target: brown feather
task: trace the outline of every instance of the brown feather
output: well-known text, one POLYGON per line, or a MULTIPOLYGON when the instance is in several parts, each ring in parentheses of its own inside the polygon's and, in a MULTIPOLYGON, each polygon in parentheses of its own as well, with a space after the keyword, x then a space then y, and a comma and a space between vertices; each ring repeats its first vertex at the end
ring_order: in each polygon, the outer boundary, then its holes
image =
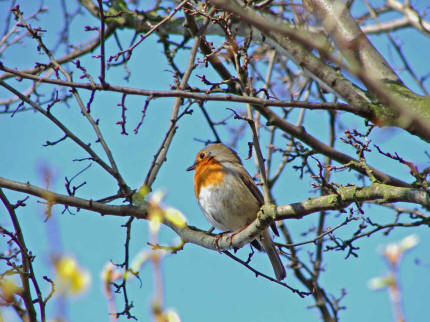
MULTIPOLYGON (((258 201, 260 208, 264 203, 264 199, 262 194, 250 176, 247 171, 242 168, 240 170, 240 177, 243 182, 248 188, 258 201)), ((273 222, 270 226, 272 230, 276 236, 280 236, 275 222, 273 222)))

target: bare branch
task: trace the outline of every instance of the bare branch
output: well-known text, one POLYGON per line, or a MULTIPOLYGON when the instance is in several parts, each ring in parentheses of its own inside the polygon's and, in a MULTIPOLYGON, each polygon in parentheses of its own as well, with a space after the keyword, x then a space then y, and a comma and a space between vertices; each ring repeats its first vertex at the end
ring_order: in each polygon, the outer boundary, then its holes
MULTIPOLYGON (((430 207, 430 201, 426 191, 410 188, 396 187, 377 183, 367 187, 345 187, 338 189, 336 193, 309 199, 305 201, 286 205, 277 206, 274 214, 270 214, 270 209, 265 209, 266 214, 258 216, 256 220, 240 232, 232 235, 226 234, 222 236, 213 235, 190 226, 180 227, 169 221, 163 223, 176 232, 186 242, 190 242, 206 248, 218 251, 241 247, 255 239, 271 221, 267 219, 276 215, 276 220, 291 219, 299 219, 316 212, 324 210, 330 210, 343 209, 352 203, 364 201, 381 200, 385 202, 406 202, 419 204, 425 207, 430 207)), ((118 216, 130 216, 147 220, 147 214, 145 209, 125 205, 117 206, 60 194, 31 185, 10 180, 0 177, 0 187, 36 196, 48 200, 53 204, 62 204, 88 210, 95 213, 118 216)), ((423 220, 421 224, 426 224, 428 218, 423 220)))

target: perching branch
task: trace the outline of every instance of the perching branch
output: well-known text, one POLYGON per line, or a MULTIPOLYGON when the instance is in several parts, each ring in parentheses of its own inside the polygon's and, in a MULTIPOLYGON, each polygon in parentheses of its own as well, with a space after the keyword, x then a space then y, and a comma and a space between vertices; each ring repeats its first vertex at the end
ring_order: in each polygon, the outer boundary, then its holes
MULTIPOLYGON (((378 200, 391 203, 396 202, 405 202, 418 204, 424 207, 430 207, 430 200, 426 191, 412 188, 395 187, 383 184, 374 184, 367 187, 347 187, 339 188, 336 193, 309 199, 301 202, 278 206, 273 214, 267 213, 261 216, 239 233, 232 235, 227 234, 221 237, 197 229, 191 226, 179 227, 167 220, 163 223, 172 229, 185 241, 213 250, 227 250, 233 248, 240 248, 258 236, 276 214, 276 220, 289 219, 300 219, 304 217, 323 210, 342 210, 352 203, 378 200)), ((97 213, 108 215, 147 219, 146 210, 132 206, 125 206, 109 205, 95 201, 60 194, 29 184, 17 182, 0 177, 0 187, 36 196, 46 200, 53 204, 60 204, 88 210, 92 213, 97 213)), ((420 221, 424 224, 428 222, 428 218, 420 221)), ((269 207, 264 211, 269 212, 269 207)))

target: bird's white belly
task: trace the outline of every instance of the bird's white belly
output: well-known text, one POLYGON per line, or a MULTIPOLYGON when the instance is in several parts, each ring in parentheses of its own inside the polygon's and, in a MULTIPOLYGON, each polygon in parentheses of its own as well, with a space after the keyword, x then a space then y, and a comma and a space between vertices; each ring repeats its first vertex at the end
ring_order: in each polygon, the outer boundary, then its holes
POLYGON ((249 196, 249 202, 243 204, 243 195, 241 200, 239 196, 231 186, 227 184, 227 185, 207 187, 201 188, 198 200, 199 205, 206 217, 213 226, 223 231, 234 231, 240 229, 254 220, 259 207, 251 194, 249 196))

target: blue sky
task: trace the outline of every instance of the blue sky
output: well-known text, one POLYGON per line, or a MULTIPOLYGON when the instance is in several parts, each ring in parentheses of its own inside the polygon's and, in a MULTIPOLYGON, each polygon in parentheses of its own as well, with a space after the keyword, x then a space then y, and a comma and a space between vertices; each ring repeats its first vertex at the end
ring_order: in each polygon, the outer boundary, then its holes
MULTIPOLYGON (((166 307, 175 309, 184 321, 318 321, 319 312, 307 308, 314 304, 311 298, 302 299, 286 289, 255 276, 224 255, 188 243, 184 250, 163 260, 163 272, 166 307)), ((45 224, 43 215, 44 205, 32 196, 18 213, 28 246, 36 256, 34 264, 38 275, 52 275, 50 260, 53 250, 74 256, 92 274, 92 283, 85 295, 67 302, 67 315, 71 321, 108 321, 107 305, 99 275, 108 261, 122 262, 125 231, 121 226, 127 220, 83 211, 61 214, 63 207, 54 206, 54 216, 45 224)), ((396 241, 413 232, 419 236, 420 244, 405 256, 400 270, 405 314, 409 321, 428 321, 428 314, 424 304, 430 285, 429 270, 430 256, 426 248, 430 241, 427 229, 397 230, 386 237, 381 234, 358 241, 359 257, 345 259, 345 252, 325 252, 325 269, 320 283, 331 294, 339 296, 343 287, 348 292, 341 304, 348 308, 339 314, 343 321, 392 321, 391 305, 386 291, 375 292, 366 287, 369 279, 386 273, 387 267, 379 253, 383 244, 396 241)), ((55 141, 63 134, 42 115, 31 112, 0 116, 1 151, 0 176, 22 182, 43 186, 40 167, 48 167, 54 175, 51 190, 65 194, 64 177, 69 178, 88 165, 88 161, 74 162, 73 159, 87 157, 86 153, 68 140, 51 147, 42 147, 46 140, 55 141)), ((120 94, 96 93, 92 109, 95 118, 100 118, 100 128, 113 152, 119 168, 128 184, 137 189, 143 182, 151 161, 168 126, 173 99, 156 99, 151 102, 143 126, 136 136, 132 131, 139 121, 145 98, 128 96, 126 101, 129 136, 121 135, 116 121, 120 120, 120 94)), ((165 204, 173 206, 184 213, 190 225, 208 230, 209 225, 200 211, 194 198, 191 173, 184 170, 193 162, 195 153, 204 145, 195 139, 207 140, 213 137, 198 107, 194 107, 194 113, 181 119, 165 164, 152 188, 166 191, 165 204)), ((132 72, 129 82, 124 81, 125 71, 120 67, 107 71, 108 83, 147 89, 169 89, 172 77, 155 37, 149 37, 135 52, 128 67, 132 72)), ((396 152, 421 166, 429 165, 425 153, 428 145, 399 130, 378 129, 371 135, 385 151, 396 152)), ((147 263, 140 272, 141 281, 134 279, 129 282, 130 296, 135 306, 132 312, 143 322, 149 319, 150 302, 153 295, 153 269, 147 263)), ((300 180, 291 163, 285 170, 285 175, 274 190, 278 204, 297 202, 313 196, 310 179, 300 180)), ((95 199, 114 194, 117 184, 94 163, 75 183, 86 181, 86 185, 79 189, 78 196, 95 199)), ((54 109, 55 115, 102 154, 101 148, 95 142, 95 136, 73 100, 67 104, 57 104, 54 109)), ((426 60, 421 58, 430 48, 428 40, 404 30, 404 50, 417 69, 424 68, 426 60)), ((24 49, 17 47, 0 60, 10 67, 31 67, 34 63, 35 42, 27 42, 24 49)), ((147 221, 141 220, 133 224, 130 252, 132 257, 147 246, 149 235, 147 221)), ((45 38, 49 46, 55 44, 59 27, 55 5, 47 4, 50 9, 36 24, 48 30, 45 38)), ((401 179, 412 181, 407 168, 373 153, 369 158, 370 163, 401 179)), ((325 112, 315 111, 306 114, 309 132, 323 139, 328 131, 320 125, 327 117, 325 112)), ((317 213, 302 220, 287 222, 296 242, 307 240, 300 235, 316 221, 317 213)), ((238 104, 215 103, 206 104, 213 120, 222 120, 232 114, 225 107, 244 108, 238 104)), ((75 20, 72 41, 88 39, 89 34, 83 31, 82 25, 97 25, 96 21, 85 16, 75 20)), ((376 219, 392 220, 393 213, 377 207, 365 207, 366 215, 376 219)), ((375 44, 394 67, 400 64, 380 37, 374 37, 375 44)), ((264 254, 257 254, 251 264, 271 275, 270 263, 264 254)), ((178 237, 167 228, 161 228, 160 239, 163 244, 178 244, 178 237)), ((363 120, 341 115, 343 127, 364 129, 363 120)), ((98 63, 89 55, 80 59, 93 75, 98 75, 98 63)), ((190 83, 201 86, 196 74, 215 75, 200 66, 192 75, 190 83)), ((236 149, 243 160, 247 154, 248 134, 236 149)), ((333 227, 344 220, 333 211, 326 225, 333 227)), ((288 269, 287 283, 304 291, 288 269)), ((58 308, 54 299, 48 307, 48 317, 54 317, 58 308)), ((12 202, 24 198, 23 194, 5 191, 12 202)), ((229 143, 229 133, 225 127, 218 127, 222 139, 229 143)), ((1 208, 0 224, 10 226, 5 210, 1 208)), ((337 232, 340 236, 349 236, 355 228, 347 227, 337 232)), ((109 54, 117 52, 112 38, 106 43, 109 54)), ((250 173, 255 172, 254 160, 243 161, 250 173)), ((20 7, 27 14, 34 10, 33 4, 26 3, 20 7)), ((227 127, 238 127, 240 121, 228 118, 227 127)), ((244 247, 237 254, 246 259, 250 248, 244 247)), ((338 141, 337 147, 353 155, 349 148, 338 141)), ((47 294, 50 286, 40 279, 42 290, 47 294)), ((10 96, 5 89, 0 87, 0 99, 10 96)), ((49 94, 54 86, 44 85, 42 93, 49 94)), ((7 4, 2 1, 0 18, 5 15, 7 4)), ((122 298, 117 294, 117 310, 122 310, 122 298)), ((132 34, 124 31, 122 38, 125 44, 132 34)), ((89 100, 89 92, 79 91, 85 101, 89 100)), ((42 54, 36 60, 47 61, 42 54)), ((306 246, 301 251, 306 252, 312 249, 306 246)), ((28 81, 17 86, 27 87, 28 81)), ((342 173, 338 180, 346 180, 342 173)))

